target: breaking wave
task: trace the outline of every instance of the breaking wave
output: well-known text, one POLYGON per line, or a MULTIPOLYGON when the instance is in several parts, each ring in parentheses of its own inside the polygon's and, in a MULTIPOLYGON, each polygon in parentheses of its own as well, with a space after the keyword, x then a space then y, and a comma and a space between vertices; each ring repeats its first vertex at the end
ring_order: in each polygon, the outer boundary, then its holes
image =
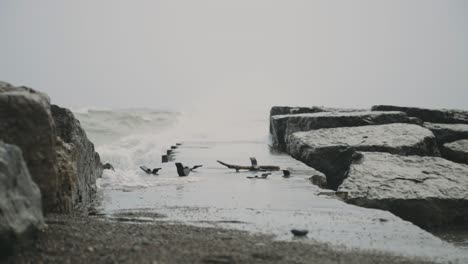
MULTIPOLYGON (((160 177, 156 180, 139 169, 142 164, 150 167, 160 167, 169 166, 169 164, 161 164, 161 157, 171 145, 179 142, 194 141, 267 141, 268 118, 263 112, 250 112, 243 115, 235 115, 223 114, 215 111, 183 113, 145 109, 132 109, 116 110, 89 108, 74 110, 75 115, 82 125, 91 141, 95 144, 96 150, 100 155, 103 163, 111 163, 116 171, 105 170, 102 179, 98 180, 98 187, 117 189, 147 187, 173 180, 172 178, 160 177)), ((173 169, 173 165, 169 169, 173 169)))

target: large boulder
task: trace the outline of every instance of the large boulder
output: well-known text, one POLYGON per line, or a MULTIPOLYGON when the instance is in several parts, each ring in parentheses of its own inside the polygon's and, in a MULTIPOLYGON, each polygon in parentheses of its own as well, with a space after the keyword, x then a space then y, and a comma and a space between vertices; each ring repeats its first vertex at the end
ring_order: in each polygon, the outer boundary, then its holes
POLYGON ((447 159, 452 161, 461 163, 468 164, 468 140, 460 140, 453 142, 444 144, 441 150, 443 157, 447 159))
POLYGON ((17 87, 1 82, 0 87, 0 138, 6 142, 17 145, 22 149, 24 158, 33 179, 38 185, 42 193, 45 212, 69 212, 74 208, 83 209, 87 207, 95 193, 95 181, 102 173, 102 166, 98 155, 94 150, 94 146, 87 138, 85 133, 78 122, 69 110, 55 106, 51 107, 49 99, 46 95, 25 87, 17 87))
POLYGON ((39 189, 32 179, 29 173, 21 151, 17 146, 6 144, 0 141, 0 258, 12 253, 17 243, 33 238, 38 230, 44 227, 44 222, 41 203, 41 194, 39 189))
POLYGON ((103 168, 98 153, 96 153, 93 143, 89 141, 85 132, 78 121, 70 110, 52 104, 51 108, 53 117, 55 121, 58 136, 64 141, 61 144, 61 157, 68 156, 68 158, 60 158, 62 167, 68 167, 65 171, 75 170, 75 176, 66 177, 67 180, 71 180, 70 186, 72 191, 70 192, 72 202, 75 206, 86 205, 90 204, 94 197, 96 192, 96 179, 101 177, 103 168), (69 165, 64 166, 64 163, 69 165))
POLYGON ((294 132, 314 130, 324 128, 349 127, 372 125, 377 125, 393 123, 408 123, 409 120, 406 114, 402 112, 385 112, 359 111, 357 112, 324 112, 307 114, 285 115, 277 115, 271 117, 272 140, 273 146, 281 150, 285 150, 286 146, 285 142, 287 137, 294 132))
POLYGON ((442 147, 443 144, 463 139, 468 139, 468 124, 450 124, 434 123, 424 122, 424 126, 433 132, 440 147, 442 147))
POLYGON ((432 132, 418 125, 397 123, 393 124, 369 126, 336 128, 312 130, 305 132, 296 132, 289 136, 287 142, 287 152, 295 158, 320 171, 327 176, 328 187, 332 189, 336 189, 344 179, 352 161, 355 151, 368 151, 385 152, 403 155, 421 155, 440 156, 439 151, 432 132))
POLYGON ((22 152, 30 173, 33 179, 40 188, 42 195, 42 201, 45 211, 56 211, 58 188, 58 175, 55 167, 56 161, 56 155, 55 151, 56 137, 55 123, 50 110, 50 102, 48 96, 42 93, 38 92, 26 87, 15 87, 6 83, 0 82, 0 139, 7 143, 14 144, 21 148, 22 152))
POLYGON ((468 225, 468 166, 452 162, 439 157, 406 156, 394 155, 388 153, 370 152, 363 152, 358 160, 354 161, 350 168, 348 175, 338 190, 347 193, 346 202, 360 206, 387 210, 404 219, 412 222, 422 227, 431 227, 457 225, 468 225))
POLYGON ((406 107, 386 105, 378 105, 371 107, 372 111, 399 111, 407 113, 408 116, 413 117, 417 117, 425 122, 440 123, 461 123, 468 124, 468 111, 447 109, 429 109, 413 107, 406 107))

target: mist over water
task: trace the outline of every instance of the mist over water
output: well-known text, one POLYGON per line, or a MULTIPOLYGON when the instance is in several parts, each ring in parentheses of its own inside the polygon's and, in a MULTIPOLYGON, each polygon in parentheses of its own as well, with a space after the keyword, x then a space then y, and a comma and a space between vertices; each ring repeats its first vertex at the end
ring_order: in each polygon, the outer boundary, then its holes
POLYGON ((148 187, 165 181, 163 180, 154 181, 138 168, 143 165, 153 167, 169 166, 172 170, 173 165, 161 164, 161 155, 166 154, 166 150, 177 143, 191 142, 234 143, 252 142, 264 144, 268 144, 269 137, 268 132, 268 112, 260 110, 255 111, 241 110, 234 114, 217 113, 216 111, 199 111, 187 113, 163 111, 142 108, 138 109, 102 110, 92 109, 75 109, 75 114, 85 129, 89 138, 94 142, 96 149, 104 163, 109 162, 115 167, 115 171, 105 170, 103 178, 99 183, 101 187, 115 188, 119 189, 131 187, 148 187))
POLYGON ((233 114, 244 108, 267 108, 273 105, 321 105, 333 107, 368 107, 374 104, 387 104, 468 109, 468 58, 467 1, 461 0, 407 0, 305 1, 256 0, 219 1, 215 0, 135 0, 68 1, 46 0, 5 0, 0 2, 0 34, 3 40, 0 44, 0 78, 16 85, 27 85, 48 93, 54 103, 67 107, 97 106, 115 109, 141 107, 179 111, 208 110, 233 114))

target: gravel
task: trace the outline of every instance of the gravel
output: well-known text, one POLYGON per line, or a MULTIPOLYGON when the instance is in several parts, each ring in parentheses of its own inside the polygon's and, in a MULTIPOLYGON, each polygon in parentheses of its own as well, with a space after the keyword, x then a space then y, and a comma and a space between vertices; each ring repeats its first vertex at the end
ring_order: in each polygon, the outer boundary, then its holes
POLYGON ((8 263, 80 263, 147 263, 151 264, 174 263, 350 263, 433 263, 424 260, 391 255, 377 252, 337 249, 324 244, 301 243, 300 239, 290 242, 275 241, 271 236, 250 234, 246 232, 224 229, 197 227, 158 221, 150 223, 134 223, 110 221, 102 217, 90 217, 63 215, 49 215, 45 218, 49 228, 39 235, 35 243, 21 246, 14 255, 4 261, 8 263))

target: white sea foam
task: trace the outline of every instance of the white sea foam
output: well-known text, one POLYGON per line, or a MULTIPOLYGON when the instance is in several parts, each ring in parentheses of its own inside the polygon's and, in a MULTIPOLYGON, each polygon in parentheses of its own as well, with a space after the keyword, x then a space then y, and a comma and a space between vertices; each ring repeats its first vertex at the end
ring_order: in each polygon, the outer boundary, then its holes
POLYGON ((94 143, 103 163, 109 162, 114 166, 115 171, 106 170, 103 176, 98 182, 98 186, 108 188, 148 187, 161 184, 172 179, 158 176, 158 181, 154 176, 148 175, 138 168, 142 165, 150 167, 163 167, 163 171, 174 170, 175 175, 175 169, 173 164, 161 164, 161 155, 166 154, 166 150, 176 143, 188 141, 267 141, 265 116, 256 120, 255 114, 237 115, 222 114, 216 111, 202 112, 193 112, 185 114, 145 109, 111 110, 86 109, 88 111, 74 112, 82 124, 89 137, 94 143))

